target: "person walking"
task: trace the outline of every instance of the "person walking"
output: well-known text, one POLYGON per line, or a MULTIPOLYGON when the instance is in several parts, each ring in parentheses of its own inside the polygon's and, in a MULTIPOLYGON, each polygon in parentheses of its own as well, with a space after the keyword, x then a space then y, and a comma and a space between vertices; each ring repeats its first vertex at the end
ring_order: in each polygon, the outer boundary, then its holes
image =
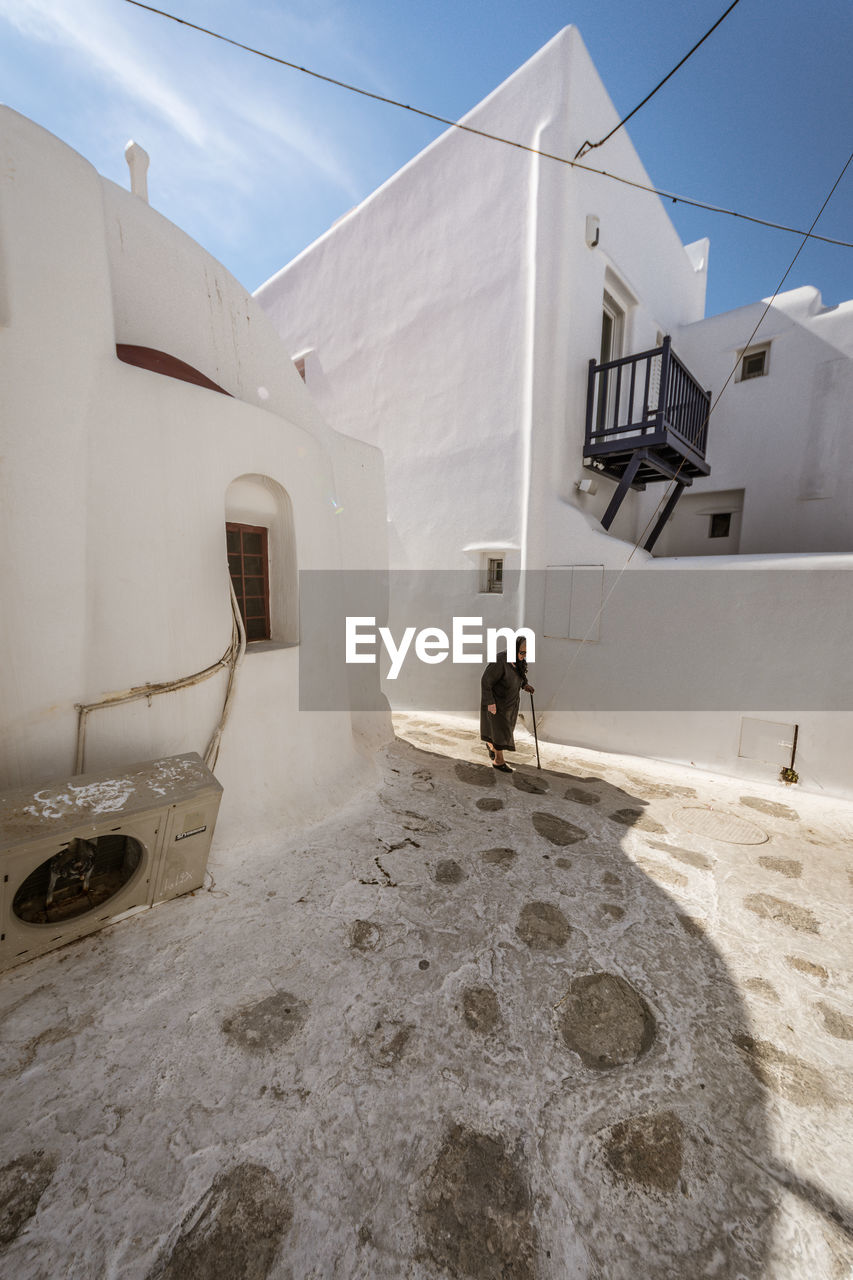
POLYGON ((480 735, 487 747, 495 769, 508 773, 514 772, 504 760, 504 751, 515 751, 514 731, 518 714, 521 691, 536 692, 527 682, 526 638, 516 637, 515 662, 510 663, 506 651, 499 653, 495 662, 487 666, 481 679, 480 735))

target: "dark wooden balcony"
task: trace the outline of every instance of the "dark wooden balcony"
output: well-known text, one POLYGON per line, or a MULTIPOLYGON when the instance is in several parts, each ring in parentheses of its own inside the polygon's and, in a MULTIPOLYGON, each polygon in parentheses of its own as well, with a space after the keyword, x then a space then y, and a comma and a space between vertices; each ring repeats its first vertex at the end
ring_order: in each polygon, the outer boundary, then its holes
POLYGON ((660 347, 601 364, 590 359, 584 449, 584 466, 619 483, 601 523, 608 529, 629 489, 643 490, 648 483, 676 480, 675 488, 645 546, 650 551, 684 488, 691 485, 694 477, 711 473, 705 458, 710 397, 671 349, 671 339, 667 336, 660 347))

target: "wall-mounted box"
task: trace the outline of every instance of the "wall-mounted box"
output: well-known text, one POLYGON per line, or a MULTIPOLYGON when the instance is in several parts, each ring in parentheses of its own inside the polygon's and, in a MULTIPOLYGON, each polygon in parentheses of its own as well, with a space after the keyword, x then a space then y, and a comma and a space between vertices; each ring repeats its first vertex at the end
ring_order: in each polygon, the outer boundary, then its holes
POLYGON ((101 928, 120 917, 201 887, 223 788, 196 753, 191 753, 133 765, 106 773, 81 775, 35 789, 24 788, 0 794, 0 972, 101 928))

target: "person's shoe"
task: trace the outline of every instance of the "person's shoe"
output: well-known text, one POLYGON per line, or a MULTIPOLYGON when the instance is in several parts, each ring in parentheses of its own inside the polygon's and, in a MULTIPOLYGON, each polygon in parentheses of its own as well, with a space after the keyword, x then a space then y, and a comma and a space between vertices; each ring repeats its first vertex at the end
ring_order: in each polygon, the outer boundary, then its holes
POLYGON ((493 762, 496 757, 493 749, 487 745, 488 754, 493 762))
POLYGON ((500 764, 493 764, 493 768, 499 771, 510 773, 514 771, 505 763, 500 764))

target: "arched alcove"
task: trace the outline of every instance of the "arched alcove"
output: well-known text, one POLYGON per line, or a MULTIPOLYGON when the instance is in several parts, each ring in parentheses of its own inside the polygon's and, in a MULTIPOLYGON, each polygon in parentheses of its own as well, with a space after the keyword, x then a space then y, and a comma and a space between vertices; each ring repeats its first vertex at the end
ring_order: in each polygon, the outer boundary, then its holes
POLYGON ((299 637, 296 541, 291 500, 285 489, 270 477, 257 474, 248 474, 236 478, 228 487, 225 498, 229 567, 243 615, 249 643, 266 640, 281 644, 298 644, 299 637), (266 600, 266 612, 263 618, 257 600, 262 589, 266 600), (237 581, 242 577, 244 588, 242 592, 237 581), (249 571, 243 576, 241 564, 249 571))

